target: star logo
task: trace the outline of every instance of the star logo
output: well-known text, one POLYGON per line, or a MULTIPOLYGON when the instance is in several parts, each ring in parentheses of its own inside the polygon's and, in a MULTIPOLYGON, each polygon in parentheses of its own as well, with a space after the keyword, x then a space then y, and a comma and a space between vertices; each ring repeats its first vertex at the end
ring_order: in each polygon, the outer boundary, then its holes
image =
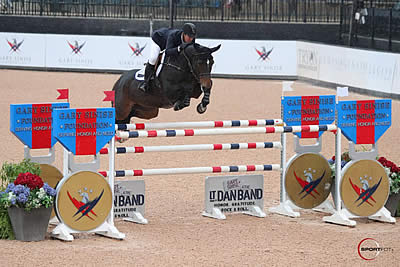
POLYGON ((360 177, 360 183, 362 184, 361 188, 354 183, 353 183, 351 179, 349 177, 349 181, 352 187, 358 196, 358 198, 353 202, 358 202, 360 203, 356 206, 358 207, 362 205, 363 203, 367 203, 368 205, 373 206, 370 201, 372 201, 376 203, 375 198, 374 200, 373 195, 376 191, 380 185, 382 180, 382 176, 380 179, 376 184, 371 187, 370 186, 368 181, 372 181, 372 177, 368 177, 367 175, 364 175, 364 177, 360 177))
POLYGON ((67 194, 69 198, 73 204, 77 209, 76 213, 72 216, 75 217, 80 213, 80 217, 76 218, 75 222, 76 221, 80 220, 81 218, 85 216, 91 220, 95 220, 89 216, 97 216, 93 209, 98 203, 101 198, 102 198, 104 192, 104 188, 102 191, 99 196, 96 197, 92 200, 90 200, 89 194, 93 194, 93 190, 89 189, 89 191, 85 186, 85 188, 78 191, 79 194, 82 199, 81 201, 77 200, 76 198, 72 197, 68 190, 67 194))
POLYGON ((299 193, 299 195, 303 194, 304 195, 300 198, 302 199, 309 195, 314 198, 316 198, 313 194, 320 195, 320 194, 316 189, 316 188, 320 183, 325 174, 325 170, 323 173, 320 177, 315 180, 313 180, 313 175, 317 171, 310 169, 312 168, 307 168, 309 169, 304 170, 304 176, 307 178, 304 180, 297 176, 296 172, 294 172, 294 175, 297 181, 302 188, 302 189, 299 193))
POLYGON ((256 48, 255 49, 257 53, 259 56, 258 60, 266 61, 267 59, 270 60, 270 58, 269 57, 273 50, 273 48, 271 48, 271 49, 267 51, 266 47, 264 46, 262 46, 260 50, 256 48))
POLYGON ((10 50, 8 51, 12 52, 16 52, 20 51, 20 48, 22 44, 25 41, 23 40, 20 42, 19 43, 15 37, 12 41, 7 40, 8 45, 10 46, 10 50))
POLYGON ((136 56, 141 56, 142 54, 142 52, 146 46, 145 44, 143 47, 140 47, 139 43, 135 43, 135 45, 134 46, 128 43, 128 45, 132 51, 132 52, 131 56, 135 55, 136 56))
POLYGON ((85 44, 86 42, 81 43, 83 44, 79 44, 79 42, 75 40, 74 43, 75 44, 71 44, 68 40, 67 42, 70 47, 72 50, 72 52, 70 53, 76 54, 80 54, 82 53, 81 50, 85 44))

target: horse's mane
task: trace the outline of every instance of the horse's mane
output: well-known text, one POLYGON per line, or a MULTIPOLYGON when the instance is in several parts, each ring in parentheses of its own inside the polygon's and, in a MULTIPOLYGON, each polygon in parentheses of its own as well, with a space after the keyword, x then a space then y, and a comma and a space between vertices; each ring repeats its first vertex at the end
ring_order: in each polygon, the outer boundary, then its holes
POLYGON ((203 46, 197 43, 194 43, 189 45, 185 48, 185 52, 191 56, 192 57, 205 57, 205 58, 209 57, 211 53, 210 48, 203 46))

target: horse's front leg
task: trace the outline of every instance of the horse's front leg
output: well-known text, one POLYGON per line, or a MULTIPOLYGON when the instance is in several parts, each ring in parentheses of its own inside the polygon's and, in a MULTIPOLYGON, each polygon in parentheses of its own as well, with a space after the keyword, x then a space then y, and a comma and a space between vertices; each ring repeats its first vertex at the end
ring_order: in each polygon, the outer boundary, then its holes
POLYGON ((192 88, 187 88, 183 90, 183 94, 182 95, 174 105, 174 110, 177 111, 189 106, 190 106, 190 100, 192 93, 192 88))
POLYGON ((203 97, 200 104, 199 103, 197 107, 197 111, 199 114, 203 114, 207 109, 207 106, 210 102, 211 87, 209 88, 203 88, 203 97))

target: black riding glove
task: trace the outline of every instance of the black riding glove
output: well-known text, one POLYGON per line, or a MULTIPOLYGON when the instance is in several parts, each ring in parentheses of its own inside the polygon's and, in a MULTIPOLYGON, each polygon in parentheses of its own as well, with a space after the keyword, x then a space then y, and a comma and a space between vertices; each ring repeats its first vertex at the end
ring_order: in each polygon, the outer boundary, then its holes
POLYGON ((180 52, 184 50, 190 43, 183 43, 179 45, 178 48, 178 52, 180 52))

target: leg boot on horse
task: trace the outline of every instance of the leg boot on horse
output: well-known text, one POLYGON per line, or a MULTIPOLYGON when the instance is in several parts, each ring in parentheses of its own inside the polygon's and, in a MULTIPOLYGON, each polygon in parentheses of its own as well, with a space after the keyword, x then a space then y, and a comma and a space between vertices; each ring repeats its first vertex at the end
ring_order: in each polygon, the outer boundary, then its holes
POLYGON ((150 80, 154 73, 155 66, 151 64, 148 62, 146 65, 145 70, 144 79, 143 83, 140 84, 139 89, 144 92, 150 91, 148 89, 150 80))

